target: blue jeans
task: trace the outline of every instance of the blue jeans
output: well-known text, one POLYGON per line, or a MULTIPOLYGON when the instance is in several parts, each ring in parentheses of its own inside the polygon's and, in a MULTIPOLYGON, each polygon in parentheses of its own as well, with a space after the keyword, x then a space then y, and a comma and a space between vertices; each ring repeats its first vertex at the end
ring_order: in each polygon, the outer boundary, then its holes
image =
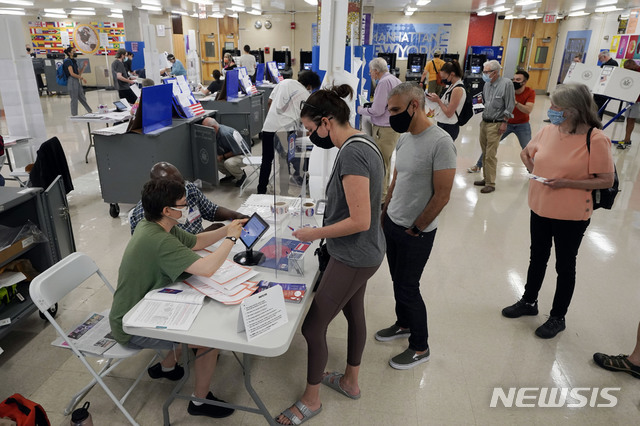
MULTIPOLYGON (((520 145, 523 150, 527 145, 531 139, 531 129, 530 124, 528 121, 527 123, 515 124, 507 124, 506 131, 502 135, 500 141, 504 140, 509 134, 515 134, 518 139, 520 145)), ((483 158, 481 154, 476 164, 476 166, 481 168, 483 164, 483 158)))
POLYGON ((420 292, 420 279, 432 249, 436 231, 424 232, 415 237, 407 234, 405 228, 394 223, 389 217, 385 215, 384 222, 384 232, 387 245, 387 258, 393 284, 394 295, 396 303, 395 309, 397 320, 395 324, 402 328, 409 328, 411 333, 409 339, 409 348, 415 351, 425 351, 428 346, 427 310, 420 292))

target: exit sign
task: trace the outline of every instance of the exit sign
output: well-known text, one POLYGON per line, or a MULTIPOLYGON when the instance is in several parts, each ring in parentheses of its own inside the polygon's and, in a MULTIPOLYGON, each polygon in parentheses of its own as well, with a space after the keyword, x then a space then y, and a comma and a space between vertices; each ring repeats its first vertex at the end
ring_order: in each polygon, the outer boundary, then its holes
POLYGON ((553 14, 545 14, 543 18, 543 23, 556 23, 557 19, 557 15, 553 14))

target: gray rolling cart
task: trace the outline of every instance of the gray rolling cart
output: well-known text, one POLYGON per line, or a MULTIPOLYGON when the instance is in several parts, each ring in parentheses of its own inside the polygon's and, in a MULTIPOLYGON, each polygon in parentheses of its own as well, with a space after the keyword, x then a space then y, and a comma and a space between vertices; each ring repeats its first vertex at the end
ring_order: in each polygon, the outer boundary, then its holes
POLYGON ((227 101, 202 101, 201 103, 206 110, 217 110, 217 122, 238 130, 248 144, 252 145, 251 139, 257 136, 262 129, 264 120, 263 111, 263 95, 259 93, 258 95, 234 99, 227 101))
POLYGON ((214 130, 197 124, 208 115, 215 113, 211 110, 208 114, 185 120, 174 119, 172 125, 147 134, 127 133, 109 135, 94 133, 95 152, 102 197, 104 201, 110 204, 109 213, 114 218, 120 214, 119 203, 136 204, 140 199, 142 187, 149 179, 149 171, 154 164, 161 161, 169 162, 178 168, 185 179, 190 180, 201 179, 214 185, 218 184, 214 130))
MULTIPOLYGON (((25 188, 4 187, 0 188, 0 224, 9 227, 21 227, 29 220, 34 224, 47 236, 48 242, 30 244, 28 237, 10 251, 11 255, 2 256, 1 267, 13 260, 22 258, 28 259, 38 272, 42 272, 60 260, 76 250, 63 181, 59 176, 47 189, 35 188, 25 192, 25 188)), ((28 286, 23 284, 18 285, 18 290, 25 300, 21 302, 16 300, 7 305, 0 306, 0 320, 9 319, 11 323, 0 327, 0 339, 7 335, 16 324, 23 318, 29 315, 37 309, 29 296, 28 286)), ((54 316, 57 309, 57 304, 50 311, 54 316)))

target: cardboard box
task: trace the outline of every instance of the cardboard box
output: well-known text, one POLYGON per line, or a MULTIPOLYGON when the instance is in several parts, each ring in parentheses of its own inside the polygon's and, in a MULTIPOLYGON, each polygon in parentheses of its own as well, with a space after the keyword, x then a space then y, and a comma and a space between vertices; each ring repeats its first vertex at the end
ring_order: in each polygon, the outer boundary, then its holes
POLYGON ((618 67, 604 66, 601 71, 598 84, 593 89, 593 94, 600 94, 615 99, 635 103, 640 95, 640 72, 633 71, 618 67))
POLYGON ((0 264, 7 262, 10 258, 20 253, 28 248, 34 244, 34 236, 29 236, 16 242, 11 245, 0 251, 0 264))
POLYGON ((563 82, 563 84, 576 83, 584 84, 588 87, 590 91, 593 91, 595 87, 599 82, 601 70, 597 65, 588 65, 581 63, 574 63, 571 64, 563 82))

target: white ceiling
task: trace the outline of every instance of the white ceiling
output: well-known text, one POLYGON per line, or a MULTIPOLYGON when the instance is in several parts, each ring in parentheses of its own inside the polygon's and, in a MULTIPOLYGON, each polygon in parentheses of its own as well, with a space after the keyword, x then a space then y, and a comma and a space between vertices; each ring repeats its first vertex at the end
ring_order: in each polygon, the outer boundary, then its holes
MULTIPOLYGON (((547 12, 564 13, 585 8, 588 12, 592 12, 597 7, 614 4, 623 9, 628 9, 634 7, 640 7, 640 0, 574 0, 545 0, 529 6, 517 6, 515 3, 521 0, 432 0, 427 6, 418 6, 418 12, 472 12, 502 6, 512 8, 515 15, 547 12)), ((33 2, 35 6, 25 6, 29 15, 41 14, 45 8, 53 8, 69 10, 79 7, 94 7, 100 15, 106 15, 110 13, 109 8, 121 9, 125 11, 129 11, 145 2, 155 2, 160 4, 163 10, 180 9, 193 13, 197 7, 196 3, 186 0, 96 0, 89 2, 78 0, 26 0, 33 2)), ((203 0, 203 3, 212 3, 219 7, 223 10, 232 3, 243 2, 248 9, 254 4, 260 4, 264 14, 279 12, 307 12, 314 11, 316 7, 308 4, 303 0, 225 0, 203 0)), ((408 4, 410 0, 364 0, 365 5, 373 5, 375 11, 401 11, 408 4)), ((12 0, 0 0, 0 8, 16 6, 12 0)), ((212 6, 207 6, 207 11, 212 12, 212 6)))

